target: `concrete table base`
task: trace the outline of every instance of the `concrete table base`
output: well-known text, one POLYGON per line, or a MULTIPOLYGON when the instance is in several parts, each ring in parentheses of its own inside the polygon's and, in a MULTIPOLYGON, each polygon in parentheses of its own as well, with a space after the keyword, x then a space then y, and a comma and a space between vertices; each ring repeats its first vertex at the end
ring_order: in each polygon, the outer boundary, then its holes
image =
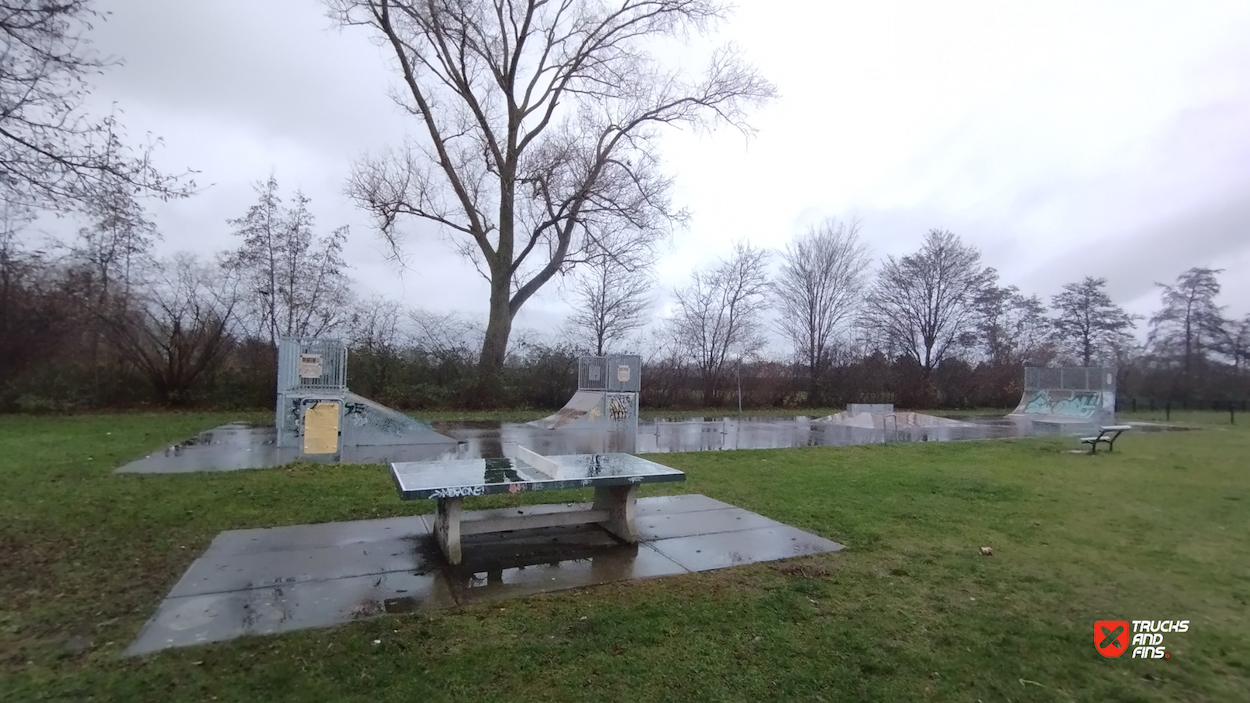
POLYGON ((460 497, 438 498, 433 531, 437 542, 448 563, 457 565, 463 562, 462 536, 507 532, 529 529, 587 524, 597 524, 626 544, 638 543, 638 532, 635 519, 638 485, 624 486, 603 486, 596 488, 592 506, 588 509, 504 517, 492 514, 475 518, 465 518, 460 497))

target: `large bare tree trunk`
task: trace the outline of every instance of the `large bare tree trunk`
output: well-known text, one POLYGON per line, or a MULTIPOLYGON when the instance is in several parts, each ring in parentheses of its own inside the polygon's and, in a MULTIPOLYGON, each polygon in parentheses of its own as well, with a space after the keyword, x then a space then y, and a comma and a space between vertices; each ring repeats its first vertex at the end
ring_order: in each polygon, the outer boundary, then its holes
POLYGON ((371 213, 398 258, 402 219, 423 220, 453 234, 457 248, 490 283, 490 312, 479 364, 479 392, 491 390, 503 369, 512 317, 551 278, 585 262, 592 251, 614 255, 650 249, 688 216, 670 205, 671 178, 661 173, 657 142, 662 129, 673 126, 706 127, 727 123, 749 134, 745 109, 771 99, 776 91, 729 47, 713 51, 704 75, 693 79, 653 57, 647 40, 696 32, 725 15, 727 9, 715 0, 688 2, 615 1, 477 3, 454 0, 325 0, 340 24, 369 26, 392 50, 405 87, 399 103, 426 127, 403 148, 361 161, 355 170, 348 192, 371 213))
POLYGON ((494 405, 499 397, 501 376, 506 358, 507 346, 511 331, 513 315, 510 306, 510 290, 506 278, 501 285, 492 280, 492 286, 489 315, 478 366, 478 381, 474 396, 469 399, 471 406, 484 408, 494 405))

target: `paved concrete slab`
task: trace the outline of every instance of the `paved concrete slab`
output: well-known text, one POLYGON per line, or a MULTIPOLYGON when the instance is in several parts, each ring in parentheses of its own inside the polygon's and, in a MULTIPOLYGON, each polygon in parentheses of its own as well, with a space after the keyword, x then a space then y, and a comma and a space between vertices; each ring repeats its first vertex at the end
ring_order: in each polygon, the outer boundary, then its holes
POLYGON ((170 597, 200 595, 274 586, 285 586, 308 581, 322 581, 398 571, 421 573, 430 571, 423 558, 415 558, 410 537, 345 545, 242 554, 218 553, 209 552, 192 564, 170 593, 170 597))
POLYGON ((738 508, 726 508, 726 509, 676 513, 658 513, 638 518, 636 522, 641 540, 649 541, 769 527, 783 527, 784 525, 763 516, 738 508))
POLYGON ((636 506, 636 516, 640 518, 645 516, 664 513, 691 512, 729 508, 734 506, 701 494, 682 494, 680 495, 650 497, 643 499, 639 499, 636 506))
POLYGON ((650 543, 653 548, 691 571, 704 571, 751 563, 796 557, 819 553, 840 551, 843 545, 779 523, 774 527, 657 540, 650 543))
POLYGON ((205 554, 246 554, 321 547, 333 547, 405 537, 425 535, 431 532, 426 516, 416 515, 393 518, 235 530, 220 533, 211 543, 205 554))
MULTIPOLYGON (((254 634, 263 634, 330 625, 381 614, 457 606, 619 581, 672 575, 841 549, 840 545, 705 496, 683 495, 639 499, 638 510, 643 543, 625 546, 596 525, 582 525, 513 531, 464 537, 464 563, 455 567, 444 562, 424 516, 228 531, 218 536, 182 577, 127 652, 137 654, 254 634)), ((586 508, 587 504, 554 504, 467 513, 470 518, 507 513, 529 514, 586 508)))
POLYGON ((388 573, 185 597, 167 598, 126 653, 132 655, 147 653, 167 648, 226 640, 245 635, 258 635, 334 625, 395 610, 404 611, 451 607, 456 603, 439 576, 401 572, 388 573))

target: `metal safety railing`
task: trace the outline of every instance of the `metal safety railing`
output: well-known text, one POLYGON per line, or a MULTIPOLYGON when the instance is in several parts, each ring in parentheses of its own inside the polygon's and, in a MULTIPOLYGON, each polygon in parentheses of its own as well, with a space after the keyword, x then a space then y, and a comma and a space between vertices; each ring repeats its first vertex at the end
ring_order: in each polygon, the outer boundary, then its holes
POLYGON ((584 356, 579 358, 578 375, 578 390, 612 391, 640 393, 641 357, 634 355, 609 355, 607 356, 584 356))
POLYGON ((332 339, 300 338, 282 338, 279 342, 277 392, 281 394, 293 391, 306 391, 317 392, 346 391, 347 345, 341 341, 332 339))
POLYGON ((1115 369, 1110 367, 1025 367, 1025 390, 1115 391, 1115 369))

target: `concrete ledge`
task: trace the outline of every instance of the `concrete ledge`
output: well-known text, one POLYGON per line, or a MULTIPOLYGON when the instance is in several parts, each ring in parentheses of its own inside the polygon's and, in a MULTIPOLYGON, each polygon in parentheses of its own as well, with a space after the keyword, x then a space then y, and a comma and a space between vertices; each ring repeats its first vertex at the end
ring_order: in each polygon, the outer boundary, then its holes
POLYGON ((460 531, 461 535, 470 535, 513 531, 527 529, 604 522, 611 518, 611 512, 606 509, 577 510, 569 510, 502 517, 485 517, 468 514, 461 518, 460 531))

